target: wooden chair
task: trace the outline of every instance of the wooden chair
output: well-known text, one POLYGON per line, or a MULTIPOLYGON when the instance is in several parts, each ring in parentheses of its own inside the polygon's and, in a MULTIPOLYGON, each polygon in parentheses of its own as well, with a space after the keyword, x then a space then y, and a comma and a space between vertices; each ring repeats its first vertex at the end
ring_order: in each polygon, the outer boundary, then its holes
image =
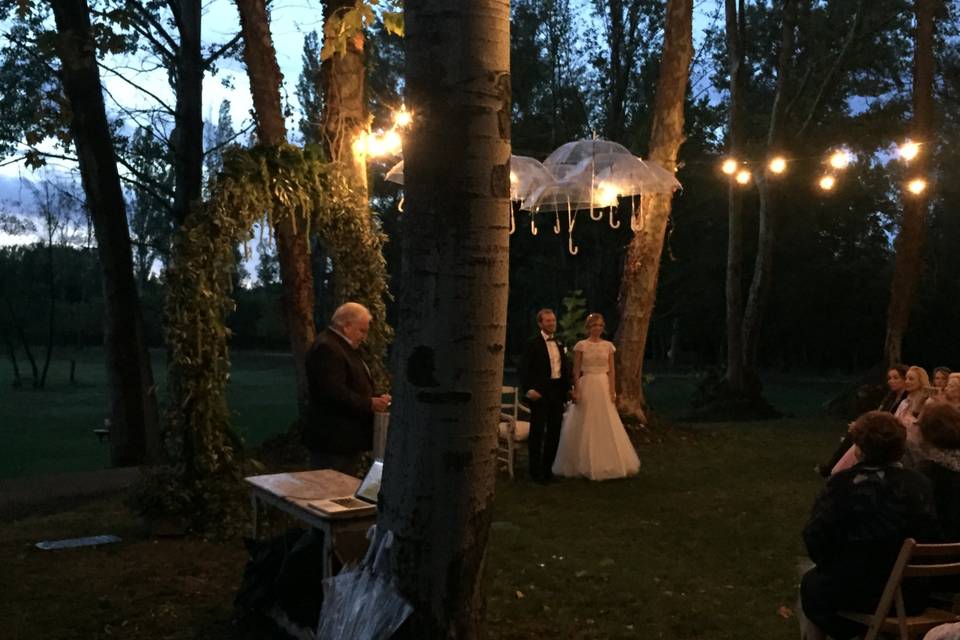
POLYGON ((841 616, 869 627, 863 640, 875 640, 880 633, 897 635, 902 640, 920 638, 928 631, 939 625, 960 621, 960 614, 934 607, 929 607, 918 615, 910 616, 906 615, 901 583, 906 578, 953 576, 960 576, 960 543, 944 544, 919 544, 910 537, 904 542, 887 582, 875 612, 871 615, 857 612, 839 612, 841 616), (895 608, 895 615, 891 615, 891 608, 895 608))
POLYGON ((501 405, 500 420, 498 428, 498 447, 497 456, 498 464, 502 464, 507 471, 510 478, 514 479, 514 465, 517 443, 527 440, 529 433, 529 423, 530 409, 521 402, 520 393, 518 387, 504 386, 501 391, 501 405))

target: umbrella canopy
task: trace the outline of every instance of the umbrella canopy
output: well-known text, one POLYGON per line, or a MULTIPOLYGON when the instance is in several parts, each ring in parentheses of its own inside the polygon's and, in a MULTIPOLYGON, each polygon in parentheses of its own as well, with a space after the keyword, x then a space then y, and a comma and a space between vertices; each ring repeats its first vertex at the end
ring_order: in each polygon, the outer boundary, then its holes
POLYGON ((568 174, 568 179, 578 179, 582 176, 592 176, 595 189, 601 192, 612 190, 621 196, 639 195, 654 193, 671 193, 682 186, 672 173, 653 161, 645 161, 628 154, 603 153, 583 160, 568 174))
MULTIPOLYGON (((521 208, 526 208, 524 205, 536 191, 555 182, 554 176, 541 163, 532 157, 512 155, 510 161, 511 171, 510 175, 511 199, 521 202, 521 208)), ((400 161, 389 170, 385 176, 385 180, 401 185, 405 184, 403 172, 404 162, 400 161)))
POLYGON ((621 154, 631 156, 630 151, 622 145, 611 141, 599 139, 588 139, 575 141, 563 144, 550 154, 543 163, 558 179, 563 179, 583 161, 601 154, 621 154))

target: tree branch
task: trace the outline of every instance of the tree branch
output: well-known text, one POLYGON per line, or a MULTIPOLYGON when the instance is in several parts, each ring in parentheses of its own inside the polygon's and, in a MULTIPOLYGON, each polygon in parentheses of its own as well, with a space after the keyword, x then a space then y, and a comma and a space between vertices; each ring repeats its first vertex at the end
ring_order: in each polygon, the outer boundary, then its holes
POLYGON ((138 29, 139 32, 146 37, 162 52, 170 57, 171 61, 176 58, 176 53, 179 49, 179 44, 162 25, 151 12, 147 11, 140 3, 128 3, 133 7, 135 16, 139 18, 139 23, 135 20, 130 24, 137 24, 143 28, 142 31, 138 29), (157 41, 150 29, 145 27, 150 27, 166 42, 169 49, 161 43, 157 41))
POLYGON ((202 59, 202 65, 204 70, 208 70, 211 65, 218 59, 226 54, 232 49, 238 46, 242 39, 242 33, 238 32, 232 39, 217 49, 211 52, 210 55, 202 59))
POLYGON ((795 135, 796 140, 802 138, 813 121, 833 80, 846 60, 863 20, 865 0, 859 0, 851 26, 846 38, 834 62, 823 81, 811 107, 806 119, 795 135))
MULTIPOLYGON (((159 97, 155 94, 131 80, 111 67, 106 66, 105 64, 98 61, 98 66, 105 71, 110 73, 128 84, 135 89, 142 92, 157 101, 163 111, 173 116, 175 111, 169 106, 159 97)), ((120 103, 114 98, 114 102, 120 107, 120 103)))

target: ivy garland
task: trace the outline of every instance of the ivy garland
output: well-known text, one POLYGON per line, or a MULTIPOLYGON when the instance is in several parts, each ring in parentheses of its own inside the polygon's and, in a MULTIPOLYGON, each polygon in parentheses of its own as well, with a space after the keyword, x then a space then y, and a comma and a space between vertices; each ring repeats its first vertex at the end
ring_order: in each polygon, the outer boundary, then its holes
POLYGON ((180 486, 168 486, 178 499, 166 501, 182 506, 181 513, 193 530, 237 533, 242 514, 242 442, 231 428, 226 392, 230 368, 226 319, 236 306, 232 297, 236 272, 234 247, 252 240, 253 224, 266 216, 272 228, 287 215, 296 229, 306 224, 306 237, 317 236, 330 252, 335 268, 337 300, 355 300, 367 306, 378 321, 373 324, 366 345, 372 357, 372 371, 379 385, 386 387, 387 375, 383 358, 393 330, 385 323, 386 265, 382 250, 386 237, 373 223, 362 191, 351 188, 350 178, 339 164, 327 162, 318 146, 302 148, 287 144, 277 147, 231 148, 225 152, 223 166, 210 201, 190 214, 174 238, 173 259, 167 270, 166 327, 169 357, 168 372, 171 399, 167 411, 167 446, 180 486))

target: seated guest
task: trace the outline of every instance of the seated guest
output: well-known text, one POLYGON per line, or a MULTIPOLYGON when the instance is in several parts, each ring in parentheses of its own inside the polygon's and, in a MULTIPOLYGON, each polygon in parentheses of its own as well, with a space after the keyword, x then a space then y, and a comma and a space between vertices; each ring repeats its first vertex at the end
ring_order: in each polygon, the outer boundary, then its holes
MULTIPOLYGON (((920 437, 916 422, 929 396, 929 376, 923 368, 911 365, 907 370, 904 380, 904 390, 907 394, 895 409, 894 415, 906 429, 907 447, 902 463, 911 469, 916 466, 918 459, 917 449, 920 444, 920 437)), ((851 447, 833 468, 831 473, 835 474, 853 466, 858 461, 856 447, 851 447)))
POLYGON ((934 369, 933 386, 937 391, 936 393, 940 394, 946 386, 950 375, 952 371, 947 367, 941 366, 934 369))
POLYGON ((957 408, 960 408, 960 373, 951 373, 941 396, 942 401, 957 408))
POLYGON ((960 542, 960 410, 944 401, 926 406, 918 422, 923 442, 920 450, 923 458, 917 468, 932 481, 937 512, 944 537, 949 541, 960 542))
MULTIPOLYGON (((817 565, 804 575, 801 584, 801 605, 806 618, 822 632, 837 640, 847 640, 864 631, 862 626, 837 616, 838 611, 850 610, 873 613, 903 541, 910 536, 922 542, 939 539, 939 531, 930 481, 920 473, 902 467, 899 462, 905 447, 906 434, 900 422, 888 413, 872 411, 855 420, 850 432, 861 458, 854 466, 831 477, 817 498, 803 536, 810 557, 817 565)), ((908 614, 924 609, 926 594, 923 583, 904 583, 904 594, 908 614)))
MULTIPOLYGON (((888 391, 876 410, 892 413, 895 411, 906 395, 904 387, 906 374, 908 370, 907 365, 897 364, 889 368, 887 372, 887 383, 888 391)), ((822 477, 828 477, 835 467, 852 445, 852 441, 848 432, 841 440, 839 445, 827 463, 817 465, 816 470, 822 477)))

